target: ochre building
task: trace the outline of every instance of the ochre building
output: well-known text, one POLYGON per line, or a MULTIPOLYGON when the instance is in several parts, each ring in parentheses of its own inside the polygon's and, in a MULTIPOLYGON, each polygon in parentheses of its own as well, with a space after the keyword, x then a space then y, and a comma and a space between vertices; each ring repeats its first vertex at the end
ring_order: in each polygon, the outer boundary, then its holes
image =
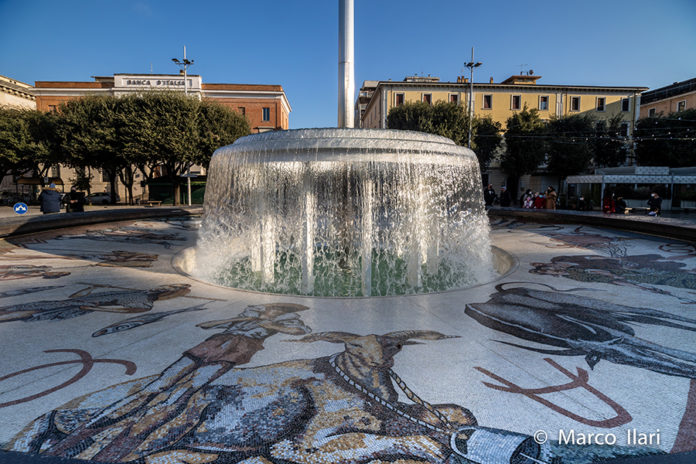
POLYGON ((676 82, 670 85, 646 92, 642 94, 641 99, 640 118, 653 117, 660 115, 666 116, 670 114, 696 108, 696 77, 688 80, 680 82, 676 82))
POLYGON ((155 90, 170 90, 184 92, 198 97, 216 101, 247 117, 252 133, 288 129, 291 108, 282 86, 274 85, 217 83, 203 83, 201 75, 188 75, 185 83, 182 74, 115 74, 111 76, 95 76, 93 82, 47 81, 36 81, 33 91, 36 101, 36 108, 41 111, 56 110, 61 104, 73 99, 89 95, 106 95, 117 96, 155 90))

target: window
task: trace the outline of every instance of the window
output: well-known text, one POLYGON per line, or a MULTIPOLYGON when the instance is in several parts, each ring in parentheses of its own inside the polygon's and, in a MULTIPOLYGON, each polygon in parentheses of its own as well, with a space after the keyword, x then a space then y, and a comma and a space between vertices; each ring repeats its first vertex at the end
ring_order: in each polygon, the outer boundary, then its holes
POLYGON ((492 95, 484 95, 483 98, 483 109, 492 109, 492 95))
POLYGON ((682 100, 677 103, 677 112, 680 112, 685 111, 686 107, 686 100, 682 100))
POLYGON ((58 165, 53 165, 51 168, 51 177, 56 178, 60 178, 60 166, 58 165))
POLYGON ((521 107, 521 96, 519 95, 513 95, 511 98, 511 109, 514 110, 519 110, 521 107))
POLYGON ((623 112, 627 112, 629 111, 630 101, 628 98, 623 98, 621 101, 621 107, 623 112))
POLYGON ((580 111, 580 97, 571 97, 571 111, 580 111))
POLYGON ((244 116, 246 115, 246 108, 244 107, 239 107, 239 113, 244 116))
POLYGON ((48 105, 49 111, 52 112, 56 112, 57 110, 57 109, 56 105, 48 105))
POLYGON ((540 96, 539 99, 539 110, 548 110, 549 101, 549 97, 547 96, 540 96))
POLYGON ((109 182, 109 175, 107 170, 102 169, 102 182, 109 182))
POLYGON ((398 106, 403 105, 405 101, 405 97, 404 93, 399 93, 395 94, 395 105, 398 106))
POLYGON ((656 116, 656 109, 654 108, 650 108, 648 112, 648 117, 652 117, 651 118, 656 116))
POLYGON ((432 94, 423 94, 422 97, 422 101, 425 103, 430 104, 428 105, 432 104, 432 94))
POLYGON ((457 94, 450 94, 449 97, 449 102, 451 103, 458 104, 459 102, 459 95, 457 94))
POLYGON ((265 121, 270 121, 270 108, 266 107, 265 106, 262 110, 262 120, 265 121))
POLYGON ((604 97, 598 97, 597 99, 597 103, 596 110, 602 112, 604 112, 606 108, 606 98, 604 97))

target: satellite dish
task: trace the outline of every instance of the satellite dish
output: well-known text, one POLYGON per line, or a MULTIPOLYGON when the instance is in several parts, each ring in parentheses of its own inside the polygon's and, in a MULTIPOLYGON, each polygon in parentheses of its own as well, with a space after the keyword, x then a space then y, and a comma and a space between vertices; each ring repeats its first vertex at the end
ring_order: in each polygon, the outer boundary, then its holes
POLYGON ((534 73, 534 71, 530 69, 529 71, 529 75, 533 75, 534 73))

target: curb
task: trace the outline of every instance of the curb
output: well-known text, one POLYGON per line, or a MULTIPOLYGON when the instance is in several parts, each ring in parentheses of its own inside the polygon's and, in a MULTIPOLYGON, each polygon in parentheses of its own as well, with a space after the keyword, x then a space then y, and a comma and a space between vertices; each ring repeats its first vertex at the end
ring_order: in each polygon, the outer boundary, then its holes
POLYGON ((543 223, 562 223, 583 224, 624 230, 692 242, 696 242, 696 225, 678 224, 668 223, 658 219, 653 221, 632 219, 618 216, 604 216, 576 213, 571 211, 559 210, 550 211, 540 210, 531 210, 512 208, 490 208, 488 212, 489 219, 498 218, 513 218, 523 221, 543 223))
POLYGON ((76 226, 118 221, 149 218, 198 215, 203 212, 203 207, 159 207, 157 208, 127 208, 98 211, 92 211, 81 213, 61 213, 23 218, 11 218, 3 221, 0 225, 0 238, 4 238, 14 236, 76 226))

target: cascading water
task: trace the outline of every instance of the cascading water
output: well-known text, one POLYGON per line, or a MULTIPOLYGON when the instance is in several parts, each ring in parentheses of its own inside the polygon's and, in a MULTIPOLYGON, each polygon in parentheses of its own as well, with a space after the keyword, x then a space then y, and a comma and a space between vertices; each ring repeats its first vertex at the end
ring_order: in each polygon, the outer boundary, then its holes
POLYGON ((322 296, 366 296, 423 293, 470 286, 489 279, 493 273, 487 217, 483 206, 479 166, 474 153, 443 137, 407 131, 355 129, 304 129, 247 136, 216 151, 211 161, 205 199, 205 212, 195 257, 194 276, 231 287, 269 292, 322 296))

